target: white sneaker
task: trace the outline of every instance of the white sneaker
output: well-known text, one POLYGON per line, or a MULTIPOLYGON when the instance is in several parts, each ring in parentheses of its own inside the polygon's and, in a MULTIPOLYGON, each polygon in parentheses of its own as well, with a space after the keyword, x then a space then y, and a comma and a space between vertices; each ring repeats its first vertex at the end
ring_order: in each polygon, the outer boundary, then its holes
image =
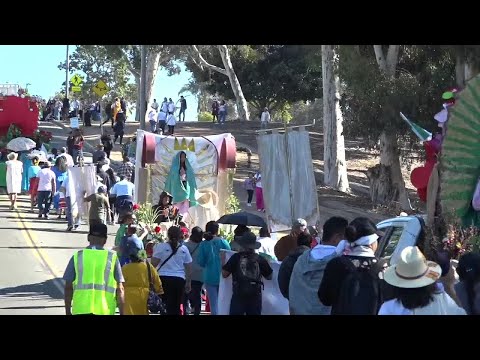
POLYGON ((247 203, 247 206, 250 207, 252 206, 251 203, 247 203))

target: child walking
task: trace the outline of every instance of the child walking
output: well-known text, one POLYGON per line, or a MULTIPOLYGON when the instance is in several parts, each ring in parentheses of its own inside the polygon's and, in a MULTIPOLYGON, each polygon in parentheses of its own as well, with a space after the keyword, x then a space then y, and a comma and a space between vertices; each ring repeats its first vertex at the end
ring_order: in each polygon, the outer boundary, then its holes
POLYGON ((253 173, 249 173, 249 177, 244 181, 244 187, 247 192, 248 197, 247 202, 247 206, 249 207, 253 206, 251 204, 252 201, 255 188, 254 174, 253 173))

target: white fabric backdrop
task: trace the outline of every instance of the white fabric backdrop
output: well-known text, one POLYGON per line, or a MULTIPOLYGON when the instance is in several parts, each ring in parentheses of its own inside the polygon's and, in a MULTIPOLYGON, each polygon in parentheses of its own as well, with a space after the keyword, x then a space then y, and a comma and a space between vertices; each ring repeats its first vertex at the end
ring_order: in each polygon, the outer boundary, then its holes
POLYGON ((265 202, 267 219, 271 232, 290 230, 292 219, 304 218, 309 225, 315 225, 319 219, 318 208, 318 200, 310 147, 309 134, 306 130, 301 131, 289 131, 287 136, 288 144, 288 163, 287 159, 286 140, 285 134, 274 133, 257 135, 257 139, 262 177, 263 194, 265 202), (289 171, 291 180, 293 203, 293 215, 289 190, 289 171))
MULTIPOLYGON (((262 315, 289 315, 289 309, 288 300, 283 297, 278 286, 278 271, 280 266, 280 262, 269 262, 273 270, 272 280, 264 280, 264 289, 262 295, 262 315)), ((225 279, 221 276, 219 289, 218 310, 218 315, 229 315, 230 303, 232 295, 232 275, 225 279)), ((221 250, 226 252, 226 262, 235 252, 231 251, 221 250)))
POLYGON ((87 165, 83 167, 68 167, 69 187, 69 191, 72 203, 72 214, 74 217, 88 215, 88 207, 83 200, 85 191, 87 196, 96 192, 96 170, 94 165, 87 165))
POLYGON ((285 146, 286 146, 284 134, 276 133, 265 135, 258 135, 257 139, 262 177, 263 196, 264 198, 268 222, 271 232, 282 231, 291 228, 291 218, 292 220, 289 191, 288 170, 285 146))
POLYGON ((302 218, 306 220, 309 225, 314 225, 319 221, 318 203, 318 199, 310 146, 309 135, 308 131, 290 131, 288 134, 289 158, 291 176, 291 180, 293 192, 293 218, 302 218))

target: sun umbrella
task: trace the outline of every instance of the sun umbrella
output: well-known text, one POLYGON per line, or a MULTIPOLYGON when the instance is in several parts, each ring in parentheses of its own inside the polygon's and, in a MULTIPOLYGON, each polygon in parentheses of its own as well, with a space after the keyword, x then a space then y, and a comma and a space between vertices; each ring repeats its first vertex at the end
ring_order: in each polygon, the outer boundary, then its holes
POLYGON ((12 139, 7 145, 7 149, 17 152, 23 151, 27 151, 36 147, 36 143, 31 139, 23 137, 17 137, 19 138, 12 139))
POLYGON ((35 158, 33 157, 38 157, 39 161, 41 162, 45 162, 47 161, 47 157, 45 152, 37 150, 34 150, 27 156, 31 159, 35 158))
POLYGON ((237 213, 232 214, 228 214, 221 217, 217 222, 222 224, 226 224, 241 225, 261 227, 266 227, 267 225, 264 219, 257 215, 249 212, 242 211, 237 213))

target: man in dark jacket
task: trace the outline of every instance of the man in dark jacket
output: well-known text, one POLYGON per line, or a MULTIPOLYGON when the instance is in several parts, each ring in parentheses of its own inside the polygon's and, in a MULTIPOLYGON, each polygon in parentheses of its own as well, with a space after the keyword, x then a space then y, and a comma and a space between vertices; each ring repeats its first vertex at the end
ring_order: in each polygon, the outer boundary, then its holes
POLYGON ((278 276, 278 282, 280 290, 283 296, 287 299, 289 299, 289 285, 294 266, 297 260, 304 252, 309 250, 312 242, 312 238, 310 234, 305 233, 301 233, 297 238, 297 248, 291 251, 289 255, 282 261, 279 271, 278 276))

